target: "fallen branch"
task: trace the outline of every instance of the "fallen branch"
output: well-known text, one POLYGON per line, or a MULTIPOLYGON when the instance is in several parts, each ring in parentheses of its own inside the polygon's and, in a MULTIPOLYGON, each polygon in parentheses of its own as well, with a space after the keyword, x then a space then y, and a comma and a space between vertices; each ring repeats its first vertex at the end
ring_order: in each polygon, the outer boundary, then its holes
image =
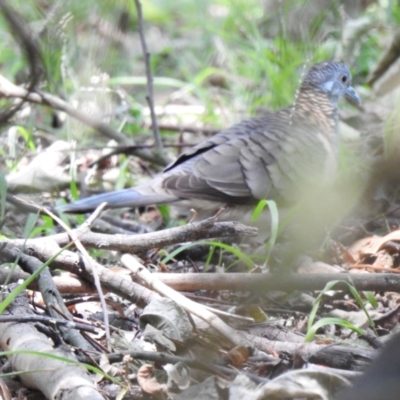
POLYGON ((365 273, 356 273, 302 274, 295 274, 286 272, 278 273, 251 274, 247 273, 194 273, 176 274, 172 273, 164 274, 155 274, 157 278, 167 285, 179 291, 216 290, 237 290, 250 291, 253 293, 262 293, 269 290, 279 290, 289 292, 296 290, 322 290, 328 282, 335 281, 342 281, 335 286, 334 290, 348 290, 348 286, 342 282, 347 282, 353 285, 357 290, 364 291, 383 291, 400 292, 400 274, 382 273, 371 274, 365 273))
MULTIPOLYGON (((3 351, 8 352, 22 351, 20 354, 7 354, 13 372, 23 372, 19 377, 25 386, 39 390, 49 399, 61 398, 66 399, 105 399, 97 390, 92 377, 79 365, 73 353, 65 346, 55 347, 48 337, 35 328, 34 323, 20 322, 0 322, 0 345, 3 351), (65 361, 56 358, 61 356, 65 361), (54 358, 47 358, 46 354, 54 358), (35 355, 29 352, 36 352, 35 355)), ((34 316, 27 299, 25 291, 19 295, 3 314, 5 316, 9 315, 14 317, 19 315, 23 317, 34 316)), ((3 295, 8 296, 11 287, 3 295)))
MULTIPOLYGON (((133 254, 155 248, 162 248, 166 246, 197 240, 223 237, 248 236, 256 236, 257 232, 257 228, 249 227, 238 222, 219 222, 214 218, 210 218, 199 222, 191 223, 182 226, 144 234, 132 235, 111 234, 113 235, 95 233, 86 231, 72 230, 78 237, 81 243, 88 248, 94 248, 106 250, 114 250, 133 254)), ((6 241, 20 247, 25 244, 28 248, 32 245, 38 246, 45 239, 41 238, 33 239, 19 239, 6 241)), ((60 247, 64 247, 70 242, 70 238, 68 234, 64 233, 46 237, 46 240, 50 240, 57 243, 60 247)))

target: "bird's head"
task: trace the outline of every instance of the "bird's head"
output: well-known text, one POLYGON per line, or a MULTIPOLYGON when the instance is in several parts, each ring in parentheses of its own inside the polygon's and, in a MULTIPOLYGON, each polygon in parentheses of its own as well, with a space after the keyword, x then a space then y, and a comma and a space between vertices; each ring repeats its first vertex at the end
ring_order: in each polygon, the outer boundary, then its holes
POLYGON ((335 108, 342 97, 346 97, 350 102, 356 105, 361 105, 361 100, 360 98, 351 85, 351 74, 348 68, 343 63, 330 61, 318 63, 312 66, 306 75, 300 90, 311 90, 324 93, 335 108))

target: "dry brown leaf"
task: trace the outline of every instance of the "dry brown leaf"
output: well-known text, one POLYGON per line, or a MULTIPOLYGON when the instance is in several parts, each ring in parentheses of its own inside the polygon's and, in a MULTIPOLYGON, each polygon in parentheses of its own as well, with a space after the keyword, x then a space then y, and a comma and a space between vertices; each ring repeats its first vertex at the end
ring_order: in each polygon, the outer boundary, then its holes
POLYGON ((391 232, 383 237, 380 238, 380 240, 375 241, 374 245, 372 248, 373 254, 384 248, 385 245, 389 242, 400 242, 400 230, 396 230, 391 232))
POLYGON ((360 255, 364 256, 371 255, 375 255, 378 251, 383 249, 388 242, 400 242, 400 230, 396 230, 382 237, 378 236, 374 236, 361 239, 353 244, 348 250, 354 259, 360 259, 360 255))
POLYGON ((249 348, 248 348, 244 346, 236 346, 227 353, 227 357, 229 360, 230 364, 237 368, 241 367, 245 362, 247 362, 250 355, 249 352, 249 348))
POLYGON ((353 244, 348 250, 354 259, 355 264, 349 268, 367 268, 368 266, 363 264, 367 258, 373 256, 375 258, 372 264, 375 270, 391 270, 391 272, 399 272, 395 268, 396 266, 394 262, 394 255, 398 255, 400 252, 400 230, 396 230, 382 237, 376 236, 361 239, 353 244), (363 265, 356 265, 361 264, 363 265))
POLYGON ((355 263, 362 261, 366 256, 374 254, 373 250, 377 242, 383 238, 376 236, 372 237, 362 238, 351 245, 348 250, 350 254, 353 258, 355 263))
POLYGON ((167 385, 165 384, 160 384, 157 380, 153 375, 154 367, 149 364, 144 364, 138 371, 137 376, 137 380, 139 385, 143 391, 159 399, 165 399, 168 392, 167 385))

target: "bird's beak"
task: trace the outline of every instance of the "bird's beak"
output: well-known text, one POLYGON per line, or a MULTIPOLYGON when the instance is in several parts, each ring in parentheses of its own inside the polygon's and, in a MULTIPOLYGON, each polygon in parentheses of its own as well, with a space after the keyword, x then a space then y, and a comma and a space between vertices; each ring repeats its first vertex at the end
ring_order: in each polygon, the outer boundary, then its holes
POLYGON ((345 98, 351 103, 357 106, 360 106, 361 104, 361 99, 352 86, 348 86, 345 92, 345 98))

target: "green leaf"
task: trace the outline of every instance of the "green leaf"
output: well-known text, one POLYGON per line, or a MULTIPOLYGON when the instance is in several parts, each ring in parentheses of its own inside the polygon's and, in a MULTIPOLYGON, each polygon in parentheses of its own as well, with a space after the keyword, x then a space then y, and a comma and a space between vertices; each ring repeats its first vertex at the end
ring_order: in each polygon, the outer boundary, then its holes
POLYGON ((24 237, 25 238, 26 238, 30 237, 35 226, 38 220, 40 213, 38 212, 35 214, 30 213, 27 218, 26 221, 23 233, 24 237))
MULTIPOLYGON (((54 256, 45 263, 36 271, 29 277, 20 285, 13 290, 12 291, 0 304, 0 313, 1 315, 4 311, 14 300, 23 290, 27 288, 29 284, 35 280, 40 274, 61 252, 61 251, 54 256)), ((18 262, 18 258, 15 262, 16 265, 18 262)))
POLYGON ((305 337, 305 342, 310 342, 314 337, 318 329, 324 326, 333 324, 338 325, 351 330, 358 333, 359 335, 363 335, 364 333, 363 329, 358 328, 349 322, 343 319, 339 318, 328 317, 326 318, 322 318, 309 328, 305 337))
POLYGON ((35 143, 34 143, 32 134, 26 129, 22 126, 16 126, 16 129, 24 140, 28 148, 32 151, 36 151, 36 148, 35 143))
POLYGON ((373 292, 368 291, 364 291, 363 293, 365 297, 369 302, 372 306, 372 307, 376 309, 378 306, 378 302, 373 292))
POLYGON ((127 181, 127 178, 128 174, 127 174, 129 163, 129 158, 125 157, 122 161, 119 166, 119 175, 115 186, 115 190, 120 190, 124 188, 127 181))
MULTIPOLYGON (((115 378, 107 374, 103 371, 98 368, 91 365, 79 362, 79 361, 57 355, 37 351, 27 350, 14 350, 12 351, 8 351, 0 352, 0 356, 4 357, 12 355, 16 355, 20 354, 37 356, 38 357, 42 357, 63 362, 73 365, 81 366, 85 368, 94 373, 99 374, 102 376, 119 385, 122 385, 122 382, 115 378)), ((31 372, 33 371, 28 371, 31 372)))
POLYGON ((5 177, 1 172, 0 174, 0 219, 1 221, 4 219, 6 207, 6 201, 7 187, 7 183, 5 177))
POLYGON ((167 226, 169 225, 171 221, 170 214, 170 207, 167 205, 159 205, 158 208, 167 226))
POLYGON ((348 286, 349 291, 362 309, 365 313, 368 319, 370 326, 373 328, 375 325, 368 312, 367 311, 361 298, 354 286, 345 281, 336 280, 334 281, 328 282, 324 288, 318 296, 314 302, 312 309, 309 316, 307 328, 307 333, 306 338, 315 336, 308 332, 315 332, 314 325, 314 321, 322 298, 326 292, 330 290, 338 283, 343 283, 348 286))
POLYGON ((267 257, 266 258, 265 263, 267 263, 270 257, 272 251, 277 239, 279 231, 279 214, 277 206, 275 201, 271 200, 260 200, 257 205, 252 215, 252 220, 253 222, 257 221, 260 217, 266 206, 268 207, 271 219, 271 234, 270 238, 267 243, 268 247, 267 257))

